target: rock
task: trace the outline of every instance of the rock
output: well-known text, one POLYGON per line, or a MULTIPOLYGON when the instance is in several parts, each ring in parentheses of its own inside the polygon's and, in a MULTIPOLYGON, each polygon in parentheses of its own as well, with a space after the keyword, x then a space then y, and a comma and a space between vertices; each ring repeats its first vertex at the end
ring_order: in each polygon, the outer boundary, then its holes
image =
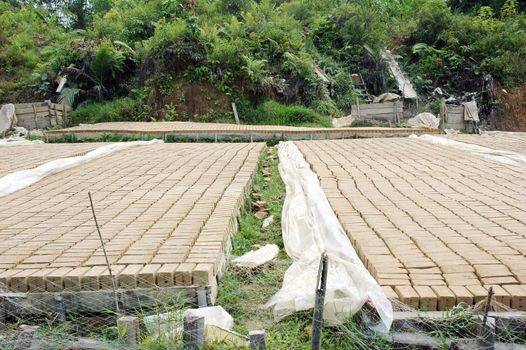
POLYGON ((259 211, 254 214, 257 218, 261 220, 265 219, 268 215, 268 212, 263 210, 261 210, 259 211))
POLYGON ((273 222, 274 217, 271 215, 268 217, 263 221, 262 228, 265 228, 272 224, 273 222))
POLYGON ((15 106, 12 104, 4 104, 0 110, 0 136, 5 137, 5 134, 9 131, 14 127, 16 126, 17 120, 15 112, 15 106))

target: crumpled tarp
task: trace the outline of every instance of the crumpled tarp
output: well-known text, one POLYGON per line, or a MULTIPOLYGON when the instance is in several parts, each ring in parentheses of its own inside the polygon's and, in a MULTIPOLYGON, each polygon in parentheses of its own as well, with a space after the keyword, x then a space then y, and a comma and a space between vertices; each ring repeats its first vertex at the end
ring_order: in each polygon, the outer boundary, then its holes
POLYGON ((463 103, 464 109, 464 120, 467 121, 472 121, 479 122, 480 120, 478 114, 478 109, 476 101, 469 101, 471 102, 467 102, 463 103))
POLYGON ((436 129, 438 128, 441 120, 431 113, 425 112, 424 112, 425 113, 420 113, 414 117, 407 120, 407 122, 410 126, 414 128, 423 127, 435 128, 436 129))
POLYGON ((457 149, 475 154, 491 160, 510 165, 526 168, 526 156, 522 154, 515 152, 504 150, 493 149, 473 144, 461 142, 446 138, 427 134, 419 136, 413 134, 409 138, 414 138, 435 144, 451 147, 457 149))
POLYGON ((417 99, 417 94, 411 82, 405 75, 401 69, 394 55, 388 50, 384 50, 380 53, 382 58, 388 65, 390 72, 397 82, 398 88, 402 94, 405 99, 417 99))
POLYGON ((376 308, 386 329, 389 329, 393 319, 392 306, 378 284, 363 265, 329 203, 315 173, 311 171, 310 167, 299 150, 293 142, 281 142, 277 147, 280 161, 279 170, 286 187, 286 195, 282 215, 282 231, 285 249, 294 262, 285 273, 282 288, 268 301, 267 306, 272 307, 275 319, 280 320, 297 311, 313 309, 315 300, 315 292, 320 258, 323 252, 327 253, 329 262, 324 315, 325 320, 332 324, 340 324, 360 309, 369 298, 376 308))
POLYGON ((390 102, 399 101, 402 99, 400 95, 393 93, 384 93, 378 96, 373 99, 373 103, 377 103, 390 102))
POLYGON ((58 159, 48 162, 36 168, 18 171, 4 176, 0 178, 0 197, 2 197, 31 185, 48 176, 73 167, 83 164, 92 160, 98 158, 108 155, 127 148, 142 145, 148 145, 156 143, 163 143, 163 140, 154 140, 148 141, 140 141, 117 143, 103 146, 89 152, 82 156, 71 157, 58 159))

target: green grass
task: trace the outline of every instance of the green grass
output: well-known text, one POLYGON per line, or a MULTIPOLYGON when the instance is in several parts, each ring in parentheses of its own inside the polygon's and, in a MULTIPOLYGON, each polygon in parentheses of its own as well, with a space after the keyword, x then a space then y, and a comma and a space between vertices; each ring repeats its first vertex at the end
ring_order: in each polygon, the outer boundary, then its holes
MULTIPOLYGON (((261 221, 255 217, 250 210, 245 210, 241 217, 239 230, 233 239, 233 255, 241 255, 253 249, 258 245, 262 246, 268 243, 277 244, 280 248, 278 260, 273 266, 250 273, 239 271, 232 267, 228 267, 224 273, 219 288, 218 305, 223 306, 235 319, 235 330, 246 335, 250 330, 265 329, 267 340, 267 348, 275 350, 310 349, 310 329, 312 317, 312 312, 299 312, 277 323, 273 319, 272 311, 263 306, 281 287, 285 271, 292 262, 283 249, 283 243, 281 231, 281 213, 285 196, 285 187, 279 174, 277 156, 274 152, 274 159, 270 168, 270 180, 265 188, 261 166, 253 183, 261 189, 262 200, 267 202, 270 212, 274 217, 273 223, 265 228, 261 228, 261 221)), ((368 337, 357 316, 340 327, 324 328, 322 349, 389 349, 388 343, 376 337, 368 337)), ((262 162, 267 161, 266 155, 262 162)))
POLYGON ((324 116, 304 106, 295 104, 283 104, 276 101, 269 100, 256 106, 252 106, 246 101, 241 101, 238 107, 240 118, 243 124, 273 125, 302 126, 311 127, 332 127, 332 119, 324 116))

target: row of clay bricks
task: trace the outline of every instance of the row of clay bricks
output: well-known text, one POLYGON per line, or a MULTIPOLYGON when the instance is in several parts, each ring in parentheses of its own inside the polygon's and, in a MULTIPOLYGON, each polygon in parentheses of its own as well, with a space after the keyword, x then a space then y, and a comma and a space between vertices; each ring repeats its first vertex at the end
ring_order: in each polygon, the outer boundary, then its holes
POLYGON ((186 262, 194 262, 199 261, 213 264, 216 274, 221 268, 222 258, 227 246, 228 239, 238 230, 238 218, 249 194, 255 172, 253 170, 257 167, 263 148, 258 152, 253 152, 248 155, 240 169, 236 169, 236 176, 229 187, 224 192, 214 211, 203 227, 194 243, 188 256, 186 262), (241 197, 238 193, 242 193, 241 197))
POLYGON ((443 135, 442 137, 465 143, 473 144, 493 149, 510 151, 520 153, 526 155, 526 133, 508 133, 504 134, 494 134, 472 135, 443 135))
POLYGON ((441 311, 449 310, 455 306, 460 304, 468 306, 474 305, 482 301, 487 298, 490 287, 492 287, 494 293, 493 300, 505 306, 518 310, 526 311, 526 285, 508 285, 500 286, 496 285, 490 286, 482 286, 475 285, 473 286, 402 286, 383 286, 382 288, 386 296, 391 299, 395 299, 415 309, 430 311, 440 310, 441 311))
POLYGON ((47 162, 57 159, 82 155, 97 148, 105 145, 105 143, 84 143, 80 144, 72 144, 66 147, 60 144, 34 144, 14 146, 2 147, 2 151, 0 154, 0 177, 16 171, 35 168, 47 162))
POLYGON ((77 126, 60 130, 49 130, 49 135, 76 133, 80 135, 85 132, 96 131, 100 133, 124 132, 139 133, 162 132, 188 132, 219 133, 228 131, 242 133, 301 133, 320 132, 325 131, 335 133, 348 130, 366 131, 372 133, 378 133, 382 132, 392 134, 397 134, 410 132, 419 133, 425 132, 430 133, 438 133, 438 129, 418 128, 388 128, 380 127, 358 128, 318 128, 270 125, 248 125, 209 123, 175 122, 159 122, 155 123, 135 122, 110 122, 77 126))
MULTIPOLYGON (((89 291, 104 289, 112 289, 113 283, 107 268, 103 265, 94 267, 62 268, 55 269, 51 268, 22 270, 6 270, 0 273, 0 285, 6 286, 13 292, 34 292, 89 291)), ((201 263, 181 263, 183 264, 112 265, 112 273, 115 279, 117 288, 124 289, 181 286, 207 286, 215 283, 215 269, 213 264, 201 263)))
MULTIPOLYGON (((520 250, 522 236, 507 230, 499 237, 502 241, 510 237, 507 248, 488 234, 496 232, 494 224, 489 225, 486 236, 471 230, 469 226, 457 225, 456 229, 472 240, 468 240, 438 221, 433 216, 443 217, 451 222, 451 213, 434 206, 430 216, 419 205, 433 205, 433 202, 423 196, 415 196, 415 188, 397 181, 396 176, 388 179, 413 196, 413 202, 390 192, 388 198, 376 190, 377 186, 390 188, 390 184, 375 173, 376 167, 373 162, 362 169, 347 162, 348 157, 340 155, 338 149, 329 149, 354 143, 369 143, 366 141, 345 141, 339 145, 329 144, 322 146, 306 142, 302 150, 318 175, 325 192, 340 221, 346 229, 360 257, 368 269, 381 285, 398 291, 418 289, 422 293, 431 290, 439 308, 444 309, 446 304, 451 306, 451 288, 459 293, 468 288, 482 295, 483 285, 502 284, 497 290, 501 295, 504 287, 520 296, 524 288, 516 286, 524 280, 525 259, 520 250), (411 216, 407 216, 393 205, 390 201, 402 206, 411 216), (494 254, 497 259, 478 248, 473 241, 494 254), (440 299, 443 295, 448 297, 448 304, 440 299), (448 241, 446 246, 441 240, 448 241)), ((479 224, 484 224, 483 216, 468 215, 467 219, 479 224)), ((441 194, 456 195, 457 188, 439 188, 441 194)), ((403 179, 410 177, 411 167, 395 175, 403 179)), ((508 223, 507 228, 523 227, 522 221, 508 223)), ((364 152, 355 153, 340 147, 345 154, 360 155, 364 152)), ((463 201, 469 196, 459 193, 458 200, 463 201)), ((524 213, 519 210, 515 213, 519 219, 524 213)), ((471 200, 470 205, 476 208, 477 203, 471 200)), ((417 307, 414 297, 413 293, 412 306, 417 307)), ((383 161, 379 154, 374 160, 383 161)), ((512 305, 520 305, 519 298, 512 305)), ((387 153, 384 159, 393 159, 387 153)), ((434 179, 433 186, 441 183, 434 179)), ((523 176, 512 171, 513 176, 523 176)), ((502 223, 501 215, 495 217, 502 223)), ((445 207, 452 208, 451 201, 445 207)), ((510 304, 505 297, 504 304, 510 304)), ((365 158, 365 163, 373 158, 365 158)), ((389 170, 397 168, 390 165, 389 170)), ((500 210, 508 206, 499 206, 500 210)), ((506 194, 510 189, 503 189, 506 194)), ((417 178, 412 181, 423 181, 417 178)))

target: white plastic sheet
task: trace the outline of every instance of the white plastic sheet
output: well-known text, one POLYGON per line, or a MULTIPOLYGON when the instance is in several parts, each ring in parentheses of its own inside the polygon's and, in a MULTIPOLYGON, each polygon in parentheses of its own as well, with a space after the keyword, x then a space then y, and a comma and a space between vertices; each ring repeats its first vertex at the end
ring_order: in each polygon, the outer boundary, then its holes
POLYGON ((407 121, 410 126, 415 128, 416 127, 424 127, 435 128, 435 129, 439 127, 440 120, 434 115, 430 113, 426 112, 422 113, 420 113, 414 117, 409 119, 407 121))
POLYGON ((254 251, 253 250, 233 260, 234 265, 240 267, 255 268, 265 264, 273 260, 278 256, 279 252, 279 247, 274 244, 268 244, 263 247, 254 251))
POLYGON ((98 158, 108 155, 127 148, 142 145, 148 145, 156 143, 163 143, 163 140, 152 140, 150 141, 139 141, 118 143, 102 146, 82 156, 71 157, 58 159, 48 162, 36 168, 18 171, 4 176, 0 178, 0 197, 2 197, 31 185, 46 177, 64 170, 83 164, 92 160, 98 158))
POLYGON ((286 272, 281 290, 272 297, 266 306, 273 307, 275 320, 280 320, 296 311, 307 310, 314 307, 316 283, 320 257, 323 252, 327 252, 329 263, 324 319, 330 323, 339 324, 358 311, 368 299, 372 301, 378 312, 386 329, 389 329, 393 319, 392 306, 377 283, 364 266, 357 255, 350 241, 333 211, 319 183, 317 176, 311 170, 300 151, 293 142, 280 142, 277 148, 280 161, 279 171, 286 186, 286 195, 282 216, 282 229, 285 248, 293 263, 286 272))
POLYGON ((420 136, 415 135, 411 135, 410 138, 414 138, 435 144, 451 147, 457 149, 475 154, 491 160, 507 164, 526 168, 526 156, 512 151, 494 149, 472 144, 457 141, 442 137, 425 134, 420 136))
POLYGON ((228 330, 232 330, 234 323, 233 318, 223 307, 219 306, 212 306, 208 307, 204 307, 195 309, 189 309, 184 312, 183 317, 204 317, 205 325, 212 325, 228 330))

